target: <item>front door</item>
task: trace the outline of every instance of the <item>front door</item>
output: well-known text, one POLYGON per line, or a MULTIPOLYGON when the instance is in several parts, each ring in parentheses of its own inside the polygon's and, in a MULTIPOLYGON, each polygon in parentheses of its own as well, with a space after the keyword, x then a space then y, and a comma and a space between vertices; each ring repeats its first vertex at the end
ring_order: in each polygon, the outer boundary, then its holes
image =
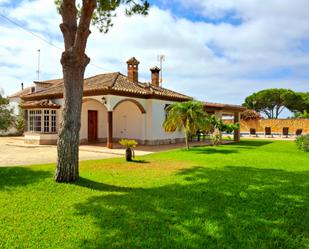
POLYGON ((97 141, 98 137, 98 111, 90 110, 88 110, 88 141, 91 142, 97 141))

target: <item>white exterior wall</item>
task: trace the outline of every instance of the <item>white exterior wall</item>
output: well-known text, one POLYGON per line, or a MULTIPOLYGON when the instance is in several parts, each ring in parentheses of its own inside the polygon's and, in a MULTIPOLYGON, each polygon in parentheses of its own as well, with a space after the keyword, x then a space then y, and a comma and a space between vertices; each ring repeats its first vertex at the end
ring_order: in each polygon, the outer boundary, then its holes
POLYGON ((103 104, 91 98, 84 98, 82 106, 81 119, 81 123, 80 138, 81 140, 85 139, 88 140, 88 110, 93 110, 98 111, 98 137, 99 139, 106 138, 107 136, 107 111, 103 104))
POLYGON ((161 100, 151 99, 148 104, 148 108, 149 114, 147 117, 149 121, 147 127, 147 140, 153 140, 174 139, 183 139, 185 135, 181 132, 176 131, 178 132, 169 133, 165 132, 162 125, 165 119, 165 108, 166 104, 171 104, 175 102, 161 100))
MULTIPOLYGON (((165 108, 166 104, 171 104, 175 102, 170 101, 151 99, 144 99, 110 95, 92 96, 91 99, 97 100, 96 105, 100 107, 100 103, 105 106, 108 111, 113 111, 113 138, 118 139, 125 138, 147 141, 183 139, 184 137, 183 133, 181 132, 168 133, 164 131, 162 125, 165 119, 165 108), (117 106, 118 102, 129 99, 136 101, 145 109, 146 113, 143 114, 136 104, 126 100, 117 106)), ((107 132, 107 120, 99 118, 99 126, 104 125, 107 132)), ((87 138, 88 132, 85 128, 81 133, 81 139, 87 138)), ((84 118, 82 113, 82 127, 87 127, 88 120, 84 118)), ((95 108, 90 104, 95 102, 89 102, 87 109, 95 108)), ((83 106, 87 103, 86 101, 83 106)))
POLYGON ((144 124, 145 120, 143 120, 143 115, 138 107, 133 103, 129 101, 125 101, 116 107, 113 113, 113 137, 117 139, 125 138, 130 139, 143 140, 145 139, 144 132, 144 124))
MULTIPOLYGON (((184 137, 183 132, 166 133, 162 126, 165 119, 165 105, 175 103, 171 101, 152 99, 143 99, 126 97, 109 95, 104 96, 93 96, 83 98, 81 118, 81 123, 80 138, 83 142, 88 140, 88 110, 94 110, 98 111, 98 139, 105 139, 107 136, 107 111, 113 111, 113 138, 118 139, 125 138, 138 140, 142 142, 144 141, 149 144, 157 144, 174 142, 177 139, 183 139, 184 137), (121 101, 130 99, 136 101, 145 109, 146 113, 142 113, 140 109, 136 104, 129 101, 125 101, 116 106, 121 101)), ((57 110, 58 128, 59 129, 62 119, 62 112, 63 108, 57 110)), ((63 99, 55 99, 52 101, 63 106, 63 99)), ((56 134, 53 134, 50 138, 46 136, 43 138, 41 134, 41 139, 47 140, 50 139, 55 139, 56 134)), ((30 139, 32 140, 39 139, 38 136, 33 134, 35 136, 30 139)), ((31 134, 27 134, 27 137, 30 138, 31 134)))

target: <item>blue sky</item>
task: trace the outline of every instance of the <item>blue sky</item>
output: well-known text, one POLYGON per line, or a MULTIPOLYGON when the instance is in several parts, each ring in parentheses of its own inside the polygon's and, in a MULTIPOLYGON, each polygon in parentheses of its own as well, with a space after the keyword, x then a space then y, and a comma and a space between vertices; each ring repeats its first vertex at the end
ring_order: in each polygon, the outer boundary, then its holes
POLYGON ((222 16, 218 17, 205 16, 201 13, 199 11, 194 5, 192 6, 186 6, 179 1, 171 0, 172 1, 160 0, 152 0, 148 2, 152 5, 158 6, 164 10, 166 10, 171 11, 171 12, 175 17, 180 18, 185 18, 190 20, 194 22, 206 22, 216 24, 225 23, 229 23, 233 25, 239 25, 242 23, 242 19, 238 17, 237 13, 232 9, 231 10, 227 10, 222 16))
MULTIPOLYGON (((149 68, 157 64, 157 54, 165 54, 164 71, 164 86, 202 100, 241 104, 246 96, 261 89, 277 87, 288 88, 298 91, 309 91, 309 17, 307 13, 309 0, 268 0, 266 4, 261 5, 259 0, 177 0, 151 0, 151 8, 148 18, 137 16, 128 18, 123 15, 123 9, 119 10, 118 17, 114 19, 114 26, 107 35, 100 34, 94 27, 88 43, 87 53, 90 57, 92 65, 87 68, 86 76, 113 71, 119 71, 126 74, 126 60, 135 55, 140 61, 140 80, 150 81, 149 68)), ((27 86, 36 80, 37 58, 37 49, 41 49, 41 79, 60 78, 62 73, 59 61, 62 50, 56 48, 19 28, 0 17, 0 31, 2 35, 0 41, 0 86, 7 96, 18 90, 22 81, 27 86)), ((8 1, 0 0, 0 14, 3 14, 58 48, 63 48, 62 36, 58 27, 61 20, 55 9, 53 1, 39 0, 8 1)))

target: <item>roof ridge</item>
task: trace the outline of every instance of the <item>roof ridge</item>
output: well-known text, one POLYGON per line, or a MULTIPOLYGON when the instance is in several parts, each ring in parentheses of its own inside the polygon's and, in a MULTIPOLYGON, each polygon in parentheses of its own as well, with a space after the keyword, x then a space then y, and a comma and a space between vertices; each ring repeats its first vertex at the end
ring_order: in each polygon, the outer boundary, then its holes
MULTIPOLYGON (((30 93, 30 95, 35 95, 37 93, 42 93, 49 90, 56 88, 64 84, 63 78, 58 80, 62 80, 63 81, 58 84, 54 85, 53 85, 39 92, 30 93)), ((86 78, 84 78, 84 81, 87 80, 103 75, 113 74, 117 74, 120 72, 114 72, 110 73, 99 74, 86 78)))
POLYGON ((53 79, 41 81, 36 81, 36 80, 32 82, 34 83, 47 84, 51 84, 52 80, 53 81, 63 80, 63 78, 56 78, 58 79, 53 79))
MULTIPOLYGON (((110 72, 106 73, 96 74, 96 75, 85 78, 84 79, 84 80, 94 78, 98 76, 112 74, 117 74, 120 72, 110 72)), ((62 80, 63 82, 63 78, 59 78, 55 79, 51 79, 42 81, 33 81, 33 83, 50 83, 52 81, 62 80)))
POLYGON ((122 73, 118 72, 117 73, 117 74, 111 86, 111 88, 114 87, 114 86, 118 79, 120 74, 122 73))
POLYGON ((168 89, 160 86, 152 86, 154 85, 150 84, 151 88, 156 88, 157 87, 157 88, 165 90, 171 92, 175 94, 181 95, 185 97, 189 97, 192 98, 190 96, 177 92, 173 90, 168 89))
POLYGON ((84 80, 89 79, 91 79, 99 76, 111 74, 117 74, 120 72, 108 72, 110 73, 105 73, 99 74, 85 78, 84 79, 84 80))

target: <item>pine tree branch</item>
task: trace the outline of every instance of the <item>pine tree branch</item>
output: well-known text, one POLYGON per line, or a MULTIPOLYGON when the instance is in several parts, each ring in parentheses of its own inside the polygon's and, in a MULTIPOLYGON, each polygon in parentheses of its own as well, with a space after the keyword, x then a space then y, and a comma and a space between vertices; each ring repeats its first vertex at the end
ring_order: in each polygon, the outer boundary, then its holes
POLYGON ((60 28, 63 34, 64 40, 65 50, 68 50, 74 45, 77 27, 77 14, 76 1, 74 0, 63 0, 60 7, 59 11, 62 17, 62 24, 60 24, 60 28))
POLYGON ((76 33, 76 36, 74 46, 74 50, 79 54, 83 56, 84 56, 85 51, 88 37, 91 33, 89 28, 90 26, 94 10, 95 10, 97 5, 96 0, 83 0, 82 10, 81 11, 81 15, 76 33))

